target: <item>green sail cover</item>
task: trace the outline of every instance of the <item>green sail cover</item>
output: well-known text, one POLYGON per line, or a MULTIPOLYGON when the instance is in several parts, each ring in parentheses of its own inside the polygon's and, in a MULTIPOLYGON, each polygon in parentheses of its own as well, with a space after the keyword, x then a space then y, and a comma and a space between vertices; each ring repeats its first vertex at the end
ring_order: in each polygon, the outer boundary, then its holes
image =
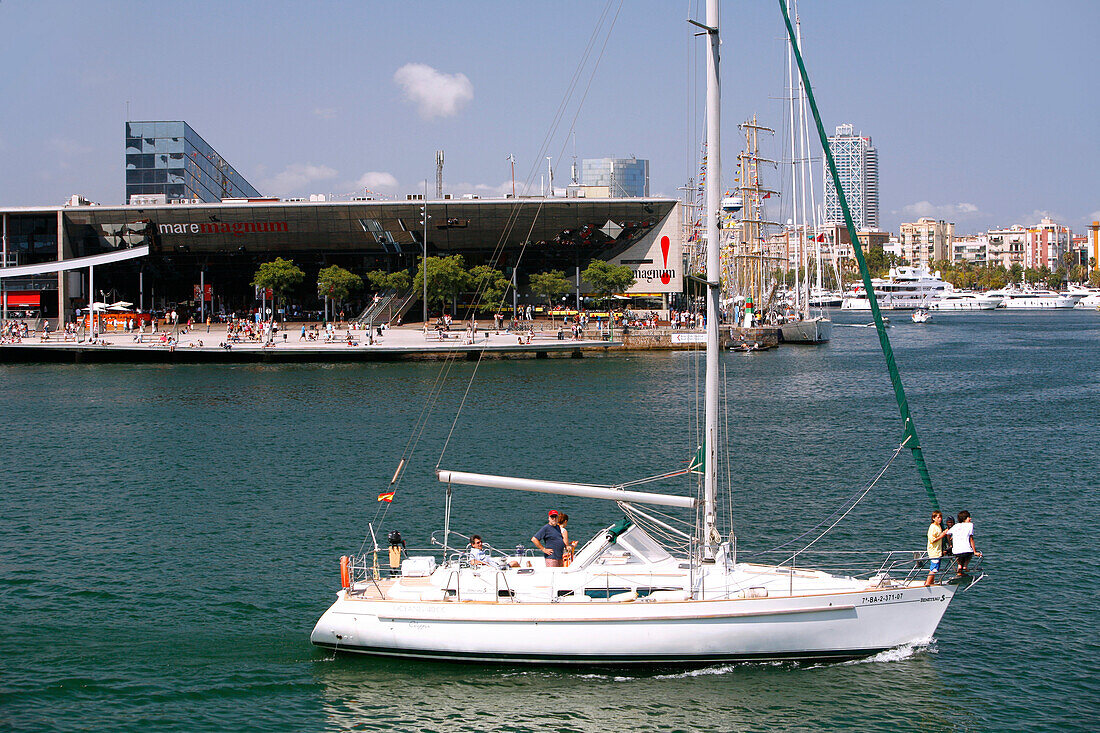
POLYGON ((704 462, 705 458, 704 453, 704 447, 700 446, 694 455, 688 468, 688 472, 702 475, 704 472, 704 462))
POLYGON ((632 521, 628 518, 623 518, 616 523, 607 530, 607 538, 610 543, 614 544, 620 535, 632 526, 632 521))
POLYGON ((847 228, 868 298, 879 338, 880 346, 886 360, 897 403, 903 420, 904 432, 904 445, 911 450, 925 489, 935 511, 940 508, 923 455, 894 356, 873 288, 871 278, 830 147, 813 94, 809 79, 786 5, 785 0, 778 0, 803 85, 805 89, 829 170, 844 215, 847 228))

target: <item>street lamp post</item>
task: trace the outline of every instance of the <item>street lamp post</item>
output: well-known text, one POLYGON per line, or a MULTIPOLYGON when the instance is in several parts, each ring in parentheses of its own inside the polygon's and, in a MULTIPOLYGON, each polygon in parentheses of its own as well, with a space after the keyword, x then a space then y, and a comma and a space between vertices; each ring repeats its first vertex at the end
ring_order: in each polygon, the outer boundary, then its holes
POLYGON ((423 267, 423 323, 425 330, 428 326, 428 272, 427 257, 428 235, 427 194, 427 180, 425 180, 425 190, 424 203, 422 207, 423 225, 423 255, 422 259, 423 267))

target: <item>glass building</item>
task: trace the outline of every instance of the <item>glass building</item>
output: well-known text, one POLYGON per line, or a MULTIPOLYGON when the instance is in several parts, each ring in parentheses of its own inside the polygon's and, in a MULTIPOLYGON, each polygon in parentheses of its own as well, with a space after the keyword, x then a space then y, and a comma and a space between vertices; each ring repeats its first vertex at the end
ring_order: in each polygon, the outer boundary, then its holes
POLYGON ((261 197, 260 193, 245 179, 216 151, 184 121, 131 121, 126 123, 125 137, 126 201, 130 202, 132 196, 165 196, 166 202, 211 203, 227 198, 246 198, 261 197))
POLYGON ((607 186, 610 197, 649 197, 649 160, 633 158, 615 158, 583 159, 582 164, 582 185, 587 186, 607 186))
MULTIPOLYGON (((855 133, 852 124, 844 124, 836 127, 836 134, 828 138, 839 176, 851 214, 857 230, 877 230, 879 226, 879 191, 877 150, 873 146, 870 137, 855 133)), ((825 209, 825 220, 827 224, 845 224, 844 217, 833 181, 826 166, 824 173, 825 209)))

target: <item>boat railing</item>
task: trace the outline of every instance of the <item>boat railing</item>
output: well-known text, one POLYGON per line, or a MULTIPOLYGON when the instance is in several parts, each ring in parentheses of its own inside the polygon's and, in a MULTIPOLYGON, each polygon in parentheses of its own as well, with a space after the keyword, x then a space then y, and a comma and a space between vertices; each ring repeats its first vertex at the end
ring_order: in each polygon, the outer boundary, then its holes
MULTIPOLYGON (((741 559, 785 569, 790 574, 789 591, 794 594, 794 580, 798 572, 817 571, 858 580, 866 580, 873 587, 884 587, 909 584, 916 580, 922 580, 927 576, 930 559, 926 552, 910 550, 869 551, 855 550, 814 550, 802 551, 777 557, 775 553, 760 553, 742 557, 741 559), (768 563, 767 556, 777 559, 768 563)), ((937 578, 941 581, 955 577, 949 571, 957 569, 957 559, 952 555, 943 556, 937 578)), ((976 577, 985 575, 981 568, 981 558, 975 557, 971 564, 971 574, 976 577)))

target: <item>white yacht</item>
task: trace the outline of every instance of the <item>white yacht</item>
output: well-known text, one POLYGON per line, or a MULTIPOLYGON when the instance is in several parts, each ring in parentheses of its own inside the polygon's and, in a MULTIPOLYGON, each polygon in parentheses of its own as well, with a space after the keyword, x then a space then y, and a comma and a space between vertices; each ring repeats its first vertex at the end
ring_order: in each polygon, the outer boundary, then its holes
POLYGON ((843 294, 836 292, 814 287, 810 294, 810 306, 816 308, 832 308, 841 307, 843 302, 843 294))
MULTIPOLYGON (((880 309, 885 310, 906 310, 929 307, 943 298, 947 294, 948 284, 942 278, 939 272, 930 273, 926 267, 914 267, 903 266, 890 269, 889 278, 875 278, 872 282, 880 309)), ((870 304, 862 283, 857 283, 845 296, 842 306, 842 310, 870 310, 870 304)))
POLYGON ((1062 293, 1047 289, 1035 288, 1029 285, 1025 285, 1006 288, 987 292, 991 296, 999 296, 1003 298, 1001 307, 1008 309, 1073 309, 1082 298, 1082 294, 1062 293))
POLYGON ((1096 309, 1100 309, 1100 288, 1094 288, 1072 283, 1067 290, 1067 294, 1072 295, 1078 295, 1082 296, 1075 307, 1079 308, 1096 309))
POLYGON ((943 311, 958 311, 991 310, 998 308, 1004 300, 1002 296, 965 290, 957 290, 949 289, 942 299, 930 304, 928 308, 932 310, 943 311))

